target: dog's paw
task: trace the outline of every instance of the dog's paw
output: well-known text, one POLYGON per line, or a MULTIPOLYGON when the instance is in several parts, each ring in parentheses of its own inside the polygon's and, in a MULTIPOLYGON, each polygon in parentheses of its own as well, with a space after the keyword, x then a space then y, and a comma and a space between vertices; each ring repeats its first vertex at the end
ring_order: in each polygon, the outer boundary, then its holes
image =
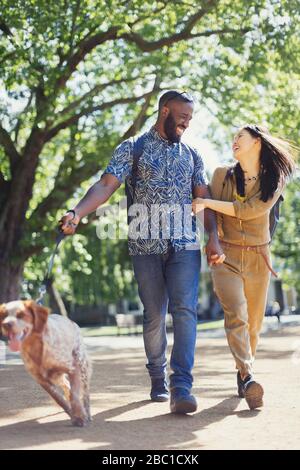
POLYGON ((82 427, 86 426, 89 420, 85 417, 86 418, 78 417, 72 417, 72 425, 78 427, 82 427))

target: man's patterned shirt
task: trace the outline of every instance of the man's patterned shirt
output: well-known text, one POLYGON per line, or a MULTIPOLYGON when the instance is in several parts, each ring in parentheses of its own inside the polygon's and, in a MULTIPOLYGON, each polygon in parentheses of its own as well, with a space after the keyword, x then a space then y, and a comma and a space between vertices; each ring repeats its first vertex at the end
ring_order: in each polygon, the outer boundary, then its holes
MULTIPOLYGON (((153 127, 144 134, 144 141, 143 152, 139 159, 134 202, 137 206, 132 206, 133 213, 140 216, 130 224, 128 242, 130 255, 166 254, 172 247, 176 252, 183 249, 195 249, 199 247, 195 234, 195 218, 191 216, 192 191, 195 186, 202 185, 208 185, 201 156, 195 149, 191 150, 189 146, 183 143, 170 143, 166 140, 153 127), (133 223, 134 230, 137 226, 141 229, 139 235, 132 235, 131 224, 133 223), (165 218, 158 216, 159 211, 169 216, 165 218), (178 230, 178 220, 181 222, 178 230), (134 207, 139 209, 136 213, 134 207)), ((112 174, 121 182, 127 181, 130 189, 133 160, 133 138, 124 141, 116 148, 110 161, 103 174, 112 174)))

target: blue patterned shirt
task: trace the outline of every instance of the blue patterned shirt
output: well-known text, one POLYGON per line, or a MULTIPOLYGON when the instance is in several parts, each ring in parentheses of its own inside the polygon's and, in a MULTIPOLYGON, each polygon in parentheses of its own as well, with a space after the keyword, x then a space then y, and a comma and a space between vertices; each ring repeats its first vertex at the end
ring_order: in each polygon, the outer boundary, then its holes
MULTIPOLYGON (((153 126, 149 131, 145 133, 143 152, 139 159, 136 184, 134 205, 130 209, 129 214, 138 217, 130 223, 128 241, 130 255, 166 254, 172 247, 176 252, 183 249, 195 249, 199 247, 195 234, 195 218, 191 216, 192 191, 195 186, 207 184, 202 158, 194 148, 192 153, 190 147, 182 142, 173 144, 161 137, 153 126), (137 226, 140 231, 137 235, 135 230, 137 226)), ((126 179, 130 187, 133 159, 133 138, 124 141, 116 148, 110 161, 103 174, 112 174, 122 183, 126 179)))

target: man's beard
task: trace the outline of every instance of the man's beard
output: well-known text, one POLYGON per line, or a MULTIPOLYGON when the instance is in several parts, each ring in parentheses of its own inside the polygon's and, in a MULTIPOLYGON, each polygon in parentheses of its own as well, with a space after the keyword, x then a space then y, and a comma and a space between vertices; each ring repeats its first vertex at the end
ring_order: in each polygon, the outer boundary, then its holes
POLYGON ((170 113, 165 120, 164 125, 164 131, 169 141, 173 143, 176 143, 180 142, 181 138, 176 132, 177 125, 171 113, 170 113))

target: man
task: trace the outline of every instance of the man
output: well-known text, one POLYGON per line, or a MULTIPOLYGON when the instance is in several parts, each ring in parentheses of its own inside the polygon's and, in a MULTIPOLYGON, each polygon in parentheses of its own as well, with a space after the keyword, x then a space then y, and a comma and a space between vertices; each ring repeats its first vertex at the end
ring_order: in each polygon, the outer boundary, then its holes
MULTIPOLYGON (((149 216, 148 227, 159 231, 152 237, 148 229, 139 235, 131 237, 129 230, 129 248, 140 297, 144 307, 143 335, 148 369, 151 380, 151 389, 150 396, 153 401, 168 401, 169 395, 166 378, 166 350, 167 344, 165 319, 168 308, 173 317, 174 341, 170 363, 173 372, 170 377, 171 403, 171 413, 188 413, 196 411, 197 407, 196 399, 191 393, 193 379, 192 374, 196 336, 197 316, 196 312, 201 258, 200 251, 194 236, 183 227, 183 234, 176 236, 176 228, 171 228, 173 219, 167 223, 169 232, 168 237, 163 234, 165 228, 163 223, 150 221, 154 216, 153 208, 164 208, 174 206, 183 210, 188 206, 190 216, 192 197, 209 197, 202 159, 197 152, 181 142, 181 137, 192 119, 194 104, 190 95, 172 90, 163 94, 159 101, 159 110, 157 122, 150 130, 143 135, 143 148, 138 164, 134 194, 134 202, 145 208, 149 216)), ((117 147, 108 166, 99 181, 93 185, 75 208, 64 216, 61 221, 61 228, 65 234, 73 234, 81 218, 93 211, 107 200, 126 178, 130 187, 133 169, 134 141, 129 138, 117 147)), ((206 251, 210 263, 221 263, 224 257, 218 241, 214 212, 206 211, 204 224, 209 236, 206 251)), ((145 229, 145 219, 139 224, 145 229)))

